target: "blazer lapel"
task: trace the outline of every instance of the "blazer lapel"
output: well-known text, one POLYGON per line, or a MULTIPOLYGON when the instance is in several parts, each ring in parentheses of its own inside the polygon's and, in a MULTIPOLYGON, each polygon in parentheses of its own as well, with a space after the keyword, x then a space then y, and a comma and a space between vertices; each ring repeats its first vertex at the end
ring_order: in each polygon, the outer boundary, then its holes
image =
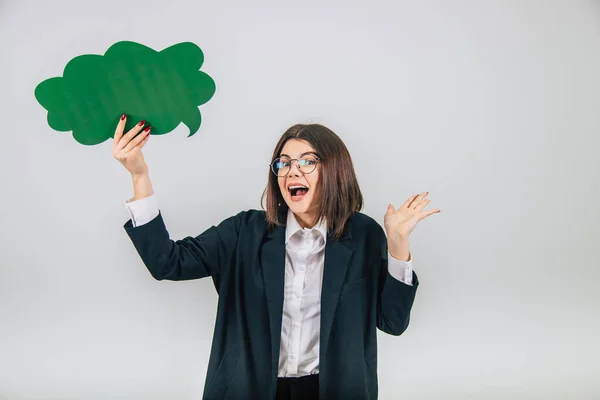
MULTIPOLYGON (((271 340, 272 367, 275 378, 278 369, 284 294, 285 264, 286 251, 285 246, 285 225, 276 227, 273 232, 267 234, 260 257, 262 268, 263 282, 267 299, 271 340)), ((335 240, 328 234, 325 250, 323 278, 321 296, 320 360, 327 354, 327 347, 335 312, 338 302, 340 293, 354 249, 350 227, 352 218, 350 218, 342 236, 339 240, 335 240)))
POLYGON ((347 227, 343 236, 337 241, 328 235, 325 251, 324 268, 321 295, 320 360, 323 361, 328 349, 328 341, 331 331, 335 310, 336 310, 341 290, 354 249, 348 227, 347 227))
POLYGON ((266 236, 266 242, 262 245, 261 261, 263 278, 263 282, 267 299, 267 303, 269 318, 271 345, 272 364, 271 364, 273 376, 277 377, 278 366, 279 362, 279 350, 281 334, 284 293, 285 263, 285 226, 278 226, 275 230, 266 236))

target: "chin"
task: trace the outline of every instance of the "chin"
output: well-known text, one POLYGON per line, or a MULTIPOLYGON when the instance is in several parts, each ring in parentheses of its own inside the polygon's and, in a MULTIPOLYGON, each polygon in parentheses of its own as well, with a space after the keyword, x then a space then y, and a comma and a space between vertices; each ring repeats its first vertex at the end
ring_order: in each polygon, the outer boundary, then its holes
POLYGON ((286 199, 286 202, 290 210, 295 214, 303 214, 308 212, 310 208, 311 203, 311 199, 310 198, 306 198, 299 202, 295 202, 290 199, 286 199))

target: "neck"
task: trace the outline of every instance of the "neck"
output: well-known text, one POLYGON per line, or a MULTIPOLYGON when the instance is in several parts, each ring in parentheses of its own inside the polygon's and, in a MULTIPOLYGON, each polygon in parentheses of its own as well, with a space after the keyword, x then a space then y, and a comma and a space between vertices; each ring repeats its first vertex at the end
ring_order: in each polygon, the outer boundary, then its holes
POLYGON ((314 214, 306 214, 308 213, 297 214, 293 213, 300 226, 304 228, 310 229, 314 227, 314 214))

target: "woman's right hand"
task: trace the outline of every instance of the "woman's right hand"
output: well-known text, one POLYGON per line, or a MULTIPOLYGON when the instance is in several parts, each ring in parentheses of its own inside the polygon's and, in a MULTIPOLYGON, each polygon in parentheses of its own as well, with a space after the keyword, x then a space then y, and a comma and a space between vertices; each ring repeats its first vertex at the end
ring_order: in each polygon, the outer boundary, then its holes
POLYGON ((145 161, 141 150, 148 140, 150 136, 150 126, 146 127, 138 136, 138 134, 144 127, 145 121, 140 122, 125 134, 123 132, 126 122, 126 114, 123 114, 119 122, 115 131, 112 149, 113 156, 130 172, 133 177, 144 175, 148 173, 148 167, 145 161))

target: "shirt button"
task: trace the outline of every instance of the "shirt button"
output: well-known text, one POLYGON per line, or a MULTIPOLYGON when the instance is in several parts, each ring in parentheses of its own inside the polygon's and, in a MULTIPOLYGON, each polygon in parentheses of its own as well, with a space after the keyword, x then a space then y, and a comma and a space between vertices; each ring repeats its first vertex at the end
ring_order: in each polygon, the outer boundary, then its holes
POLYGON ((294 359, 295 361, 296 355, 292 353, 291 355, 290 353, 290 357, 293 361, 294 359))
POLYGON ((299 327, 299 323, 295 322, 293 322, 292 325, 294 328, 298 328, 299 327))
POLYGON ((301 296, 301 294, 299 293, 297 293, 295 294, 296 298, 300 298, 301 296))
POLYGON ((304 271, 306 269, 304 265, 302 265, 298 268, 302 271, 304 271))

